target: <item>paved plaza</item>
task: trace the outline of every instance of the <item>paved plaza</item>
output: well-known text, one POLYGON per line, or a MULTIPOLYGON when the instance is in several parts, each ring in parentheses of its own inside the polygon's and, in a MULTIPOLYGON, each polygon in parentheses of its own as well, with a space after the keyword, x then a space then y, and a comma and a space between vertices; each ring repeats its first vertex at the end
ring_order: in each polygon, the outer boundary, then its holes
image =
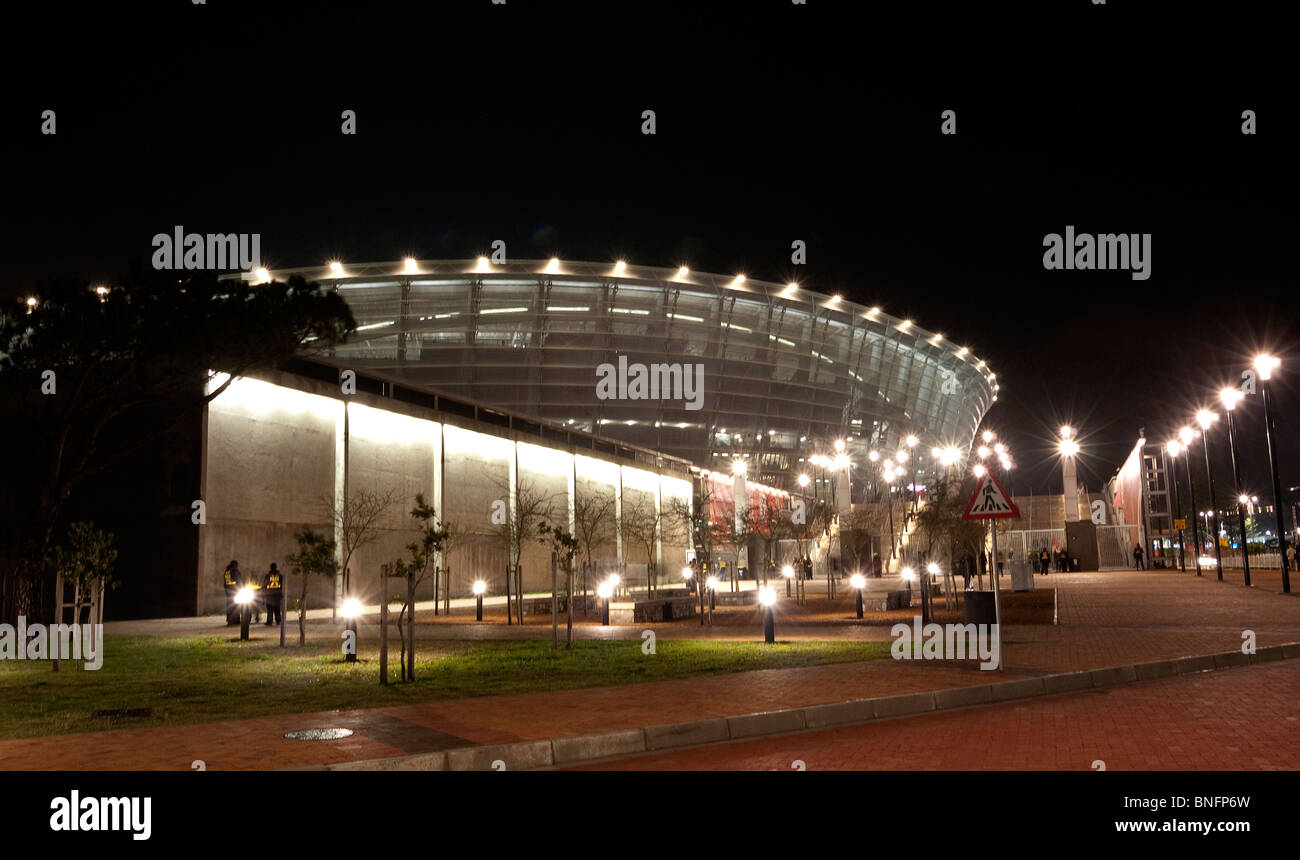
MULTIPOLYGON (((472 698, 371 709, 283 715, 227 722, 0 741, 0 769, 188 769, 198 759, 209 769, 287 768, 374 759, 467 746, 551 738, 915 692, 988 684, 992 679, 974 663, 881 660, 765 670, 595 688, 472 698), (290 741, 282 736, 289 731, 323 726, 351 728, 353 737, 329 742, 290 741)), ((1276 666, 1230 669, 1194 677, 1140 682, 1098 693, 1071 694, 736 745, 726 745, 735 767, 789 767, 789 751, 805 743, 820 767, 1079 767, 1115 756, 1116 766, 1238 767, 1295 766, 1295 724, 1281 708, 1296 691, 1298 669, 1289 661, 1276 666), (1240 728, 1259 719, 1279 727, 1251 737, 1281 746, 1267 754, 1253 741, 1210 751, 1197 732, 1220 725, 1240 728), (1179 713, 1191 723, 1177 738, 1177 757, 1144 758, 1136 752, 1176 733, 1179 713), (877 738, 891 734, 910 739, 885 756, 877 738), (1257 712, 1247 704, 1272 687, 1282 699, 1265 698, 1257 712), (1224 701, 1244 710, 1233 716, 1216 711, 1224 701), (1006 744, 1006 737, 1032 737, 1036 745, 1006 744), (1004 735, 987 728, 998 722, 1013 734, 1004 735), (908 756, 937 745, 916 759, 908 756)), ((1004 632, 1005 680, 1239 650, 1244 630, 1252 630, 1260 647, 1300 641, 1300 600, 1268 588, 1265 576, 1247 590, 1236 576, 1225 581, 1168 571, 1058 574, 1037 578, 1037 589, 1055 588, 1059 624, 1010 624, 1004 632)), ((831 604, 813 588, 806 611, 779 604, 778 639, 888 638, 889 618, 854 619, 849 598, 831 604)), ((576 634, 638 639, 647 626, 664 638, 720 634, 753 640, 761 635, 752 606, 719 611, 719 624, 702 630, 697 620, 616 628, 582 625, 576 634)), ((220 619, 130 622, 129 632, 139 635, 151 628, 161 635, 226 631, 220 619)), ((508 629, 503 625, 474 625, 454 616, 429 622, 423 636, 479 638, 508 629)), ((655 766, 686 766, 694 750, 655 758, 655 766)), ((551 635, 547 622, 512 628, 516 635, 551 635)))

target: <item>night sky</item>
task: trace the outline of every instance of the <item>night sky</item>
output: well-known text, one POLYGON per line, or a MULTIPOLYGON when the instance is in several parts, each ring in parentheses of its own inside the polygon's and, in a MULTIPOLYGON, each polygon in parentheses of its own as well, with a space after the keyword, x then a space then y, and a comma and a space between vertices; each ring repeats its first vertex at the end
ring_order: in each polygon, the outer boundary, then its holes
MULTIPOLYGON (((503 238, 512 257, 616 260, 789 281, 881 308, 968 346, 998 373, 1002 396, 985 421, 1011 442, 1016 493, 1059 491, 1055 429, 1067 422, 1081 431, 1080 479, 1093 491, 1116 470, 1144 426, 1149 439, 1165 440, 1263 347, 1284 358, 1277 384, 1284 486, 1300 484, 1300 376, 1295 118, 1268 22, 1247 3, 1232 24, 1208 18, 1143 21, 1126 4, 1077 2, 1022 18, 1010 7, 966 3, 944 18, 933 7, 911 20, 879 17, 856 4, 672 4, 446 3, 399 13, 316 8, 292 14, 214 1, 111 9, 134 26, 107 28, 104 10, 46 12, 31 31, 58 34, 4 58, 12 96, 1 130, 7 145, 0 298, 16 301, 47 276, 106 280, 151 255, 150 237, 180 224, 195 232, 261 232, 264 258, 273 266, 475 256, 503 238), (1152 276, 1043 270, 1043 236, 1069 226, 1088 233, 1152 233, 1152 276), (339 135, 341 109, 358 111, 358 135, 339 135), (39 135, 40 111, 57 109, 58 135, 39 135), (957 110, 958 135, 939 135, 940 111, 957 110), (790 265, 791 240, 808 241, 808 266, 790 265), (1241 110, 1258 112, 1259 135, 1241 135, 1241 110), (639 133, 644 108, 657 111, 657 135, 639 133)), ((1258 396, 1238 407, 1248 487, 1263 498, 1270 494, 1258 396)), ((1228 482, 1227 446, 1215 448, 1217 479, 1228 482)))

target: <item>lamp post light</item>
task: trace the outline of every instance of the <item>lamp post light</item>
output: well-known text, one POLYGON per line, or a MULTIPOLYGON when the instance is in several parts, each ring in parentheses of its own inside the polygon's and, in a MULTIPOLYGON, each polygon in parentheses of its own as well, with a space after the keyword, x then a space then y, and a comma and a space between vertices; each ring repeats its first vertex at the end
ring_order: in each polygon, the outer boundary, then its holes
POLYGON ((1245 521, 1245 509, 1242 492, 1243 488, 1238 457, 1235 442, 1235 431, 1234 410, 1243 395, 1237 388, 1227 387, 1220 391, 1220 398, 1227 412, 1229 444, 1235 489, 1238 496, 1237 509, 1240 531, 1245 586, 1251 586, 1247 535, 1245 521))
POLYGON ((1276 431, 1270 382, 1272 372, 1281 363, 1278 358, 1268 355, 1261 355, 1256 357, 1254 364, 1259 378, 1265 414, 1265 428, 1273 488, 1276 532, 1278 536, 1281 574, 1284 593, 1290 593, 1289 567, 1286 552, 1287 548, 1284 514, 1284 504, 1279 476, 1276 446, 1276 431))
POLYGON ((861 573, 853 573, 850 578, 850 583, 856 592, 855 602, 856 616, 859 620, 864 617, 863 610, 863 604, 862 589, 866 586, 866 581, 861 573))
POLYGON ((236 594, 234 600, 240 607, 240 641, 249 641, 249 629, 252 604, 254 596, 252 587, 244 586, 236 594))
MULTIPOLYGON (((1175 505, 1178 514, 1177 519, 1182 519, 1181 515, 1182 511, 1179 487, 1175 470, 1170 470, 1170 480, 1174 487, 1175 505)), ((1178 527, 1179 553, 1179 567, 1182 572, 1186 571, 1185 559, 1184 536, 1184 528, 1178 527)), ((1176 461, 1180 453, 1184 453, 1186 451, 1178 440, 1171 440, 1166 444, 1166 449, 1170 457, 1176 461)))
POLYGON ((362 614, 362 604, 356 597, 349 597, 342 602, 339 613, 345 620, 345 629, 353 633, 353 647, 345 652, 345 662, 357 662, 357 657, 356 639, 357 625, 356 619, 362 614))
POLYGON ((1194 438, 1194 432, 1188 425, 1179 429, 1178 436, 1184 451, 1187 455, 1184 459, 1185 470, 1190 492, 1189 504, 1194 515, 1193 520, 1193 528, 1196 551, 1194 555, 1195 568, 1197 577, 1202 575, 1201 561, 1202 545, 1199 532, 1199 516, 1197 509, 1195 490, 1191 469, 1190 445, 1194 438))
MULTIPOLYGON (((918 504, 918 500, 916 484, 917 470, 917 464, 913 462, 911 477, 912 505, 912 509, 913 517, 917 512, 918 504)), ((917 437, 909 434, 905 439, 905 443, 908 449, 914 449, 917 445, 919 441, 917 437)), ((900 462, 907 462, 905 459, 900 462)))
POLYGON ((482 580, 476 580, 471 587, 476 599, 476 621, 482 622, 483 618, 483 596, 486 590, 486 583, 482 580))
POLYGON ((710 575, 706 581, 706 586, 709 592, 709 608, 710 618, 715 608, 715 595, 718 584, 718 580, 716 576, 710 575))
POLYGON ((788 564, 782 567, 782 574, 786 581, 786 595, 788 599, 792 596, 791 588, 794 575, 794 568, 788 564))
POLYGON ((1205 409, 1197 411, 1196 417, 1201 429, 1210 499, 1210 511, 1214 520, 1212 530, 1207 516, 1207 530, 1214 547, 1217 578, 1220 582, 1223 578, 1221 551, 1219 540, 1219 534, 1220 530, 1216 497, 1208 441, 1208 429, 1217 419, 1217 414, 1205 409))
POLYGON ((608 626, 610 615, 610 600, 613 594, 614 588, 612 584, 607 580, 599 585, 597 589, 597 593, 602 602, 602 626, 608 626))
POLYGON ((610 573, 607 579, 611 587, 611 594, 615 596, 617 595, 619 587, 621 583, 621 576, 617 573, 610 573))
POLYGON ((774 607, 777 597, 774 589, 764 586, 759 592, 759 601, 764 608, 764 639, 766 645, 774 643, 774 607))
POLYGON ((882 473, 882 477, 886 484, 889 513, 889 524, 891 543, 889 558, 890 565, 896 558, 894 532, 894 527, 892 493, 893 485, 896 474, 892 466, 892 461, 886 459, 885 464, 885 468, 882 473))

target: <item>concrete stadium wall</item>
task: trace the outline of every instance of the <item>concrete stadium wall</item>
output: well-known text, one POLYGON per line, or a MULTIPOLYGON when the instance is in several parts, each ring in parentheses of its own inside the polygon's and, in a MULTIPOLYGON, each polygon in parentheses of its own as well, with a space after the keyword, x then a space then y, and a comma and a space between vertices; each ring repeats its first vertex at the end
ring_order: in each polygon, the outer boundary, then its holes
MULTIPOLYGON (((329 508, 343 498, 345 480, 350 500, 365 492, 391 496, 391 504, 376 523, 376 540, 355 550, 350 560, 352 594, 369 603, 380 599, 380 566, 410 556, 404 546, 419 535, 410 512, 421 492, 457 536, 442 563, 450 567, 452 597, 470 596, 473 580, 485 579, 490 594, 504 593, 508 541, 501 515, 512 516, 519 492, 538 494, 549 506, 548 522, 572 531, 574 493, 599 493, 618 502, 626 491, 666 506, 668 498, 691 498, 690 481, 586 455, 508 437, 439 421, 430 410, 368 394, 350 395, 346 414, 336 386, 273 373, 278 383, 241 377, 207 406, 202 496, 207 507, 207 523, 200 528, 197 613, 223 612, 222 570, 232 558, 259 580, 273 561, 289 575, 288 556, 297 550, 293 534, 307 524, 338 540, 329 508)), ((521 557, 525 591, 550 590, 550 548, 539 540, 535 528, 523 537, 521 557)), ((685 560, 685 539, 665 520, 660 550, 664 581, 673 581, 685 560)), ((328 607, 342 586, 319 580, 309 584, 308 607, 328 607)), ((622 560, 613 519, 592 559, 622 560)), ((289 606, 300 593, 301 579, 287 577, 289 606)), ((433 578, 429 575, 416 594, 421 599, 433 598, 433 578)), ((644 562, 644 551, 627 548, 632 562, 644 562)), ((387 584, 390 597, 404 588, 394 579, 387 584)))

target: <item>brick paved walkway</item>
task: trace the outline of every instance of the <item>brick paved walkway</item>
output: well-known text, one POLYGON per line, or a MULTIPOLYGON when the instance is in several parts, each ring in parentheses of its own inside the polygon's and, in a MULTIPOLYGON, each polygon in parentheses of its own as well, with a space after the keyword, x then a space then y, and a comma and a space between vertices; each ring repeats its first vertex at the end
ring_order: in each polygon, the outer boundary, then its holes
MULTIPOLYGON (((288 767, 382 757, 468 745, 544 738, 786 708, 850 699, 988 683, 990 676, 969 664, 877 660, 869 662, 770 670, 598 688, 475 698, 368 710, 287 715, 239 721, 0 741, 0 769, 187 769, 198 758, 211 770, 288 767), (281 736, 289 730, 341 725, 357 732, 351 739, 325 742, 288 741, 281 736)), ((1038 580, 1040 587, 1057 587, 1061 625, 1012 625, 1004 635, 1007 678, 1239 649, 1243 629, 1255 630, 1259 646, 1300 641, 1300 601, 1261 589, 1171 572, 1056 574, 1038 580)), ((822 638, 887 633, 887 627, 864 627, 836 608, 814 623, 822 638)))
POLYGON ((714 745, 587 766, 586 770, 792 770, 799 761, 806 770, 1090 770, 1101 760, 1107 770, 1300 770, 1300 721, 1295 704, 1300 694, 1300 661, 1293 660, 978 708, 916 716, 850 727, 714 745))

